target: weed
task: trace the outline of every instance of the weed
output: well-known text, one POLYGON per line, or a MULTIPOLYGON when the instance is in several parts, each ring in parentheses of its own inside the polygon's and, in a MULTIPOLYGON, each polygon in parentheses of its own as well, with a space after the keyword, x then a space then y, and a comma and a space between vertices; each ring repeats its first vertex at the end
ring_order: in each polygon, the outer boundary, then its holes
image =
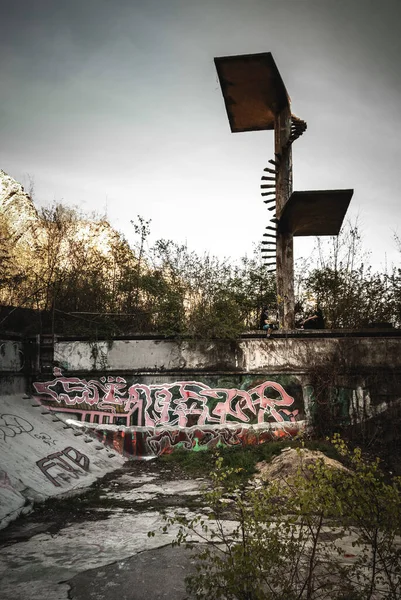
MULTIPOLYGON (((256 464, 263 461, 269 462, 276 456, 280 454, 283 449, 288 447, 295 448, 305 447, 311 450, 319 450, 331 458, 338 459, 338 454, 333 445, 326 441, 310 440, 305 441, 297 440, 288 440, 245 446, 238 446, 219 448, 219 454, 222 458, 225 468, 233 470, 231 478, 239 483, 246 481, 257 471, 256 464)), ((211 450, 207 450, 200 452, 194 452, 182 449, 178 449, 169 454, 162 455, 158 460, 164 464, 177 465, 193 477, 207 476, 213 468, 216 459, 215 452, 211 450)))

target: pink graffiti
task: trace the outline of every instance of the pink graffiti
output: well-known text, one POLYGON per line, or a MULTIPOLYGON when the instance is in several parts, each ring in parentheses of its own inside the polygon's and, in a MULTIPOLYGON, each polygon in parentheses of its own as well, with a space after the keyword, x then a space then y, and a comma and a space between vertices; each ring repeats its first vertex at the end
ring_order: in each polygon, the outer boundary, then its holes
POLYGON ((64 377, 59 368, 54 368, 53 374, 56 378, 49 382, 36 382, 32 384, 38 394, 48 395, 54 400, 58 402, 63 402, 69 406, 85 403, 91 406, 98 405, 102 408, 109 408, 118 405, 123 405, 127 384, 124 378, 116 377, 101 378, 100 381, 94 380, 88 381, 74 377, 64 377), (63 391, 58 393, 57 388, 61 385, 63 391))
MULTIPOLYGON (((241 426, 234 428, 221 428, 217 429, 209 427, 174 430, 151 430, 136 432, 142 439, 142 445, 150 455, 158 455, 172 452, 175 447, 180 447, 187 450, 200 451, 207 448, 211 449, 219 445, 228 446, 238 446, 257 445, 264 442, 282 439, 290 439, 303 430, 298 424, 288 423, 279 425, 273 424, 268 427, 258 430, 241 426)), ((121 432, 113 432, 115 437, 121 436, 121 432)))
POLYGON ((266 381, 249 390, 230 388, 211 388, 207 385, 196 381, 178 382, 148 385, 136 383, 128 388, 126 380, 120 377, 102 377, 100 381, 80 379, 75 377, 64 377, 58 367, 54 372, 55 379, 49 382, 37 382, 33 384, 42 401, 50 399, 69 408, 84 404, 129 418, 136 412, 136 424, 140 426, 153 427, 176 426, 180 428, 218 424, 223 425, 230 423, 263 423, 269 420, 280 422, 296 421, 298 410, 288 410, 294 403, 294 398, 288 394, 281 384, 273 381, 266 381), (116 406, 121 406, 121 411, 116 412, 116 406))

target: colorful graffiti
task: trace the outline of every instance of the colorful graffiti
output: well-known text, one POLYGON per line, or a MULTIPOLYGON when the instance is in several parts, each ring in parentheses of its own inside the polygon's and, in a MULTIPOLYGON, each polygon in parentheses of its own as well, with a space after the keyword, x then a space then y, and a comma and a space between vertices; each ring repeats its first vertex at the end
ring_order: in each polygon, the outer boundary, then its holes
POLYGON ((177 427, 184 428, 197 426, 202 427, 216 425, 223 426, 235 423, 251 425, 272 422, 295 422, 298 418, 298 409, 293 408, 294 398, 288 394, 282 385, 275 381, 265 381, 247 390, 234 388, 218 387, 212 388, 204 383, 193 381, 152 384, 134 383, 130 386, 124 378, 111 376, 88 380, 75 377, 65 377, 59 368, 54 368, 54 380, 45 382, 35 382, 33 386, 40 400, 59 412, 65 411, 80 415, 82 420, 92 423, 140 426, 155 428, 177 427))
POLYGON ((266 442, 282 439, 291 438, 300 433, 303 427, 303 422, 269 423, 262 427, 237 426, 225 427, 196 427, 180 429, 175 429, 168 428, 161 430, 154 428, 141 428, 133 427, 121 429, 103 429, 99 426, 93 431, 102 443, 113 448, 117 452, 124 455, 139 458, 170 453, 177 448, 195 451, 209 450, 217 447, 228 446, 239 446, 256 445, 266 442))
POLYGON ((63 482, 69 482, 73 479, 78 479, 82 476, 85 476, 89 470, 90 461, 88 457, 72 447, 66 447, 63 451, 50 454, 36 462, 37 465, 42 472, 56 487, 60 487, 63 482))

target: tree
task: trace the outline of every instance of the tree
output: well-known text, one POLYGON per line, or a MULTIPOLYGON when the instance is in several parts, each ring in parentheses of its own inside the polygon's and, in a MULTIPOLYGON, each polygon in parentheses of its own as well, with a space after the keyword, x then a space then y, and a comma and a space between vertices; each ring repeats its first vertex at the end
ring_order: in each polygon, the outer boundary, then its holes
MULTIPOLYGON (((55 204, 37 213, 32 209, 29 218, 29 228, 16 236, 6 216, 1 214, 0 273, 2 284, 0 299, 2 304, 42 311, 42 328, 62 334, 119 335, 139 332, 169 335, 187 335, 196 338, 237 338, 241 333, 258 328, 262 307, 266 305, 273 309, 277 306, 275 276, 267 273, 261 259, 260 247, 255 247, 252 255, 236 261, 218 258, 207 253, 200 254, 170 240, 158 240, 149 247, 150 222, 140 216, 132 222, 137 239, 132 246, 102 218, 84 215, 77 210, 55 204)), ((347 225, 338 238, 332 238, 325 244, 318 240, 315 256, 302 269, 297 278, 299 318, 308 317, 308 302, 320 303, 328 328, 360 328, 375 322, 391 322, 401 325, 401 270, 394 268, 388 273, 375 273, 367 266, 358 226, 347 225)))
POLYGON ((337 237, 333 237, 325 244, 318 238, 316 251, 318 259, 310 261, 311 265, 308 269, 303 271, 300 284, 299 303, 303 317, 307 315, 305 308, 305 299, 310 298, 322 308, 324 314, 327 328, 358 328, 365 327, 374 322, 397 322, 394 313, 393 288, 389 283, 389 279, 386 273, 374 273, 367 263, 368 255, 363 251, 361 235, 357 224, 347 223, 337 237))

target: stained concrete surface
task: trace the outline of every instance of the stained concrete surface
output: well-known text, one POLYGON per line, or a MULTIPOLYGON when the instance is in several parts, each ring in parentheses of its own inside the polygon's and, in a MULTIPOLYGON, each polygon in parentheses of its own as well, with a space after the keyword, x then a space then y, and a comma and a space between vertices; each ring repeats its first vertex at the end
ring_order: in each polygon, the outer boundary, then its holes
POLYGON ((167 598, 174 598, 174 600, 184 600, 190 598, 185 588, 185 577, 191 573, 195 572, 196 561, 191 551, 181 547, 167 546, 153 550, 145 551, 127 559, 96 569, 79 574, 69 581, 71 588, 69 597, 73 600, 159 600, 167 598))
MULTIPOLYGON (((169 597, 179 600, 190 599, 185 590, 185 578, 196 566, 194 557, 183 547, 174 548, 170 545, 177 533, 178 527, 173 527, 166 533, 162 533, 163 513, 172 514, 182 513, 190 516, 206 510, 200 500, 202 487, 208 486, 206 481, 189 479, 176 467, 163 465, 158 461, 148 463, 131 461, 119 470, 106 476, 81 497, 52 501, 37 508, 33 513, 21 518, 0 532, 0 600, 103 600, 157 600, 169 597), (155 532, 154 538, 147 535, 149 531, 155 532)), ((343 563, 353 563, 357 557, 357 549, 352 546, 356 533, 342 538, 342 534, 331 527, 323 527, 324 541, 340 538, 343 563)), ((227 519, 225 523, 226 533, 230 533, 235 523, 227 519)))
POLYGON ((124 457, 80 431, 76 430, 53 414, 32 397, 17 395, 0 396, 0 530, 21 514, 29 512, 34 502, 46 500, 46 498, 80 492, 106 473, 120 468, 124 463, 124 457))
POLYGON ((0 596, 2 600, 65 600, 69 598, 96 598, 142 600, 155 600, 166 597, 173 592, 176 600, 187 598, 184 580, 186 573, 194 566, 189 554, 184 548, 173 549, 170 544, 179 529, 173 527, 166 535, 161 529, 164 524, 163 513, 181 512, 190 515, 194 509, 200 510, 199 498, 204 481, 181 478, 182 472, 152 463, 130 462, 122 469, 108 475, 81 497, 56 501, 40 506, 31 514, 18 520, 0 532, 0 573, 1 587, 0 596), (148 537, 148 531, 155 531, 154 537, 148 537))

